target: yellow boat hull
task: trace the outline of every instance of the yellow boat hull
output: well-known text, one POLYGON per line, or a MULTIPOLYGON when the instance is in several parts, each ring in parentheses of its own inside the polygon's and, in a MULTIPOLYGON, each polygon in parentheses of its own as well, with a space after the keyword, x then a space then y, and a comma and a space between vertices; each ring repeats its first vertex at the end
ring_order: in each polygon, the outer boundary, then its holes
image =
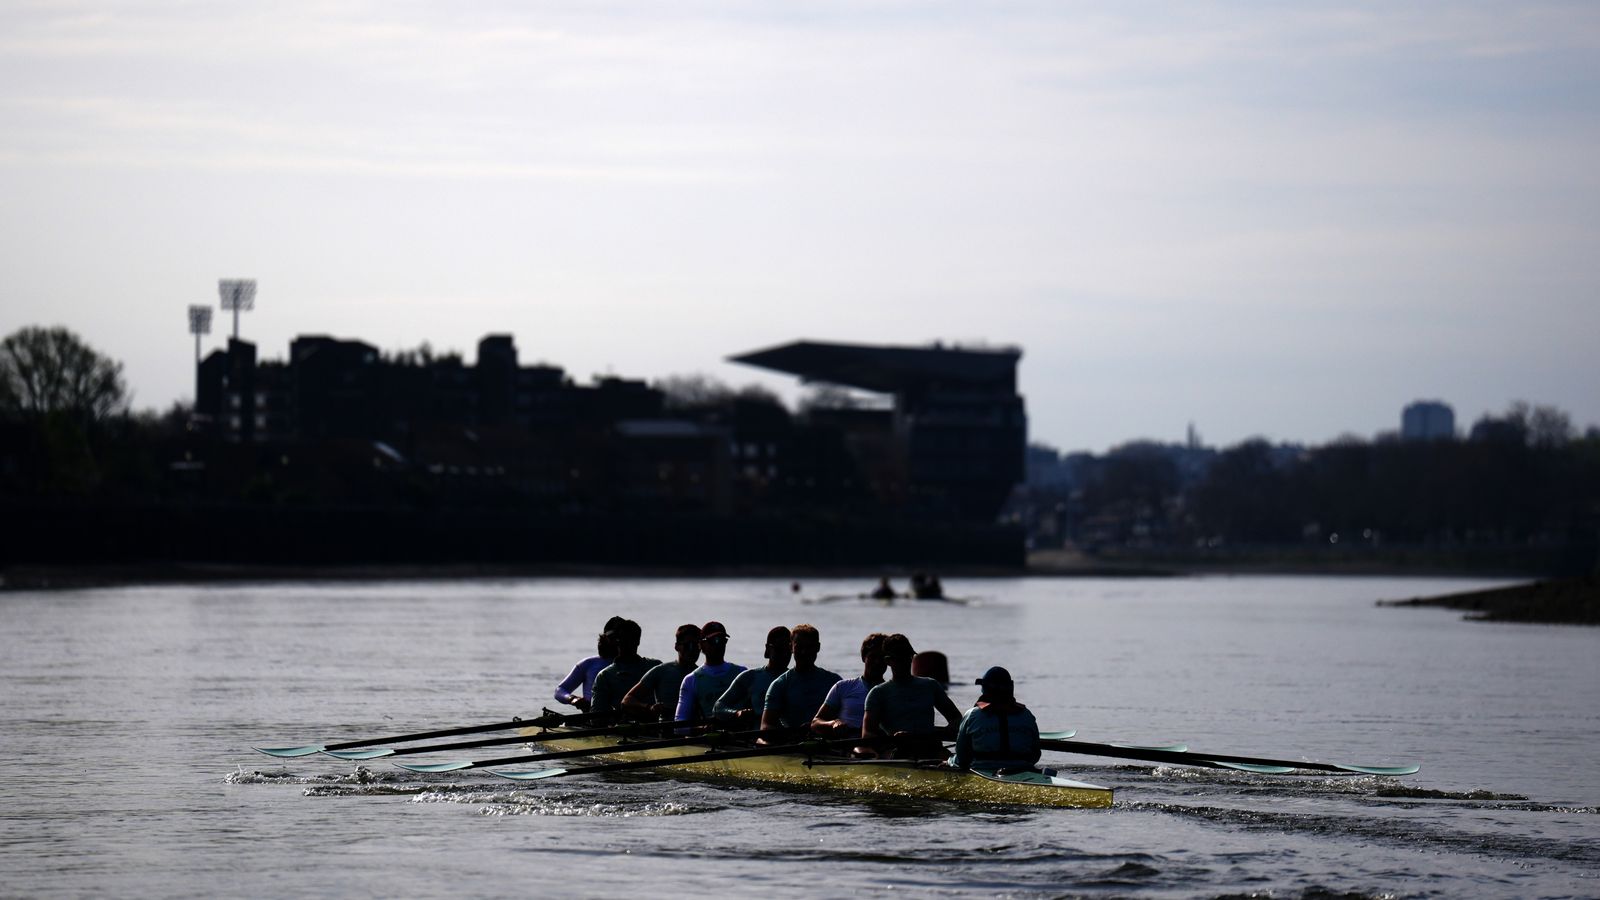
MULTIPOLYGON (((863 761, 785 754, 676 764, 661 771, 700 779, 720 779, 871 794, 907 796, 946 800, 1076 808, 1103 808, 1112 806, 1113 789, 1036 772, 999 776, 975 771, 965 772, 926 762, 903 760, 863 761)), ((617 739, 599 736, 561 740, 559 729, 524 728, 521 733, 533 742, 545 742, 563 749, 609 749, 618 745, 617 739)), ((679 759, 715 749, 708 746, 687 746, 604 754, 607 760, 623 761, 679 759)))

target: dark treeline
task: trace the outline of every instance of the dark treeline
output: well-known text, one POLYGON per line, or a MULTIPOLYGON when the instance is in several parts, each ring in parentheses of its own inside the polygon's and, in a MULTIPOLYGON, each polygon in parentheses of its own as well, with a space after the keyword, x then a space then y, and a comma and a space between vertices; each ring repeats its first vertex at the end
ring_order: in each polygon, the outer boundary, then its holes
POLYGON ((1343 439, 1321 447, 1293 447, 1252 440, 1221 450, 1140 442, 1099 455, 1055 456, 1043 447, 1031 452, 1029 485, 1020 515, 1027 521, 1035 547, 1065 546, 1103 555, 1152 555, 1191 560, 1383 560, 1463 568, 1586 571, 1594 565, 1600 541, 1600 434, 1593 428, 1579 438, 1559 410, 1518 404, 1503 415, 1480 418, 1464 439, 1423 441, 1343 439))

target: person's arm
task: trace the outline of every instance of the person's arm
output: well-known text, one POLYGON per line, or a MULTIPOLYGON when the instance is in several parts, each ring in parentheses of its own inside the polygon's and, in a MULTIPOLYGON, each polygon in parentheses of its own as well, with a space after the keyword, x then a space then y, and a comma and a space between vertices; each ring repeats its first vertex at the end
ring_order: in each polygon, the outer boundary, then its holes
POLYGON ((684 677, 680 685, 678 702, 674 717, 675 721, 682 722, 690 721, 696 717, 695 702, 695 676, 693 672, 684 677))
POLYGON ((1039 742, 1039 730, 1037 720, 1030 711, 1025 711, 1025 715, 1016 717, 1021 720, 1023 728, 1023 749, 1018 753, 1019 758, 1027 760, 1030 765, 1036 765, 1041 757, 1041 750, 1039 742))
POLYGON ((809 726, 811 731, 820 735, 835 735, 844 730, 844 723, 839 720, 841 704, 839 698, 838 682, 830 690, 823 704, 811 721, 809 726))
POLYGON ((617 709, 617 702, 613 695, 617 693, 612 686, 613 679, 607 676, 608 667, 596 675, 589 698, 589 712, 609 712, 617 709))
POLYGON ((948 696, 948 695, 941 687, 935 699, 935 707, 945 719, 948 726, 955 726, 962 721, 963 716, 961 711, 948 696))
POLYGON ((969 769, 973 759, 972 732, 972 727, 968 719, 977 713, 974 711, 963 717, 957 731, 954 753, 950 762, 953 767, 961 769, 969 769))
POLYGON ((571 692, 584 684, 588 660, 586 659, 574 666, 570 673, 559 683, 554 692, 554 699, 565 704, 579 706, 581 698, 571 692))
POLYGON ((623 711, 638 717, 647 719, 659 717, 654 708, 654 690, 651 673, 647 672, 645 677, 626 692, 621 701, 621 707, 623 711))
POLYGON ((770 683, 765 695, 760 727, 764 730, 783 729, 782 718, 787 708, 787 692, 785 688, 787 684, 788 673, 784 673, 770 683))
POLYGON ((715 719, 740 721, 748 718, 753 709, 750 704, 750 682, 754 675, 754 670, 746 670, 738 675, 714 704, 713 715, 715 719))

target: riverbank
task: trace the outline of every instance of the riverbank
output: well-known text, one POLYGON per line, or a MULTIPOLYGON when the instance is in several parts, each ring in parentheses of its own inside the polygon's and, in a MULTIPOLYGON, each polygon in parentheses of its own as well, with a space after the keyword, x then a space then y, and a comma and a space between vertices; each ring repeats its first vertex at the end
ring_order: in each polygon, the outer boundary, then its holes
POLYGON ((1469 612, 1467 619, 1481 621, 1560 624, 1600 625, 1600 578, 1591 575, 1575 578, 1543 580, 1505 587, 1434 597, 1392 601, 1379 601, 1377 605, 1395 607, 1416 606, 1439 607, 1469 612))
POLYGON ((1486 575, 1480 569, 1323 560, 1246 560, 1200 565, 1168 561, 1094 556, 1064 549, 1030 552, 1025 566, 929 563, 866 565, 778 565, 770 564, 699 566, 534 563, 518 564, 459 563, 318 565, 176 562, 63 565, 16 565, 0 568, 0 591, 78 590, 136 585, 200 584, 262 582, 428 581, 501 580, 538 578, 769 579, 785 584, 821 579, 860 579, 865 590, 884 576, 898 584, 918 570, 936 574, 943 580, 1034 577, 1059 578, 1174 578, 1195 575, 1367 575, 1441 577, 1486 575))

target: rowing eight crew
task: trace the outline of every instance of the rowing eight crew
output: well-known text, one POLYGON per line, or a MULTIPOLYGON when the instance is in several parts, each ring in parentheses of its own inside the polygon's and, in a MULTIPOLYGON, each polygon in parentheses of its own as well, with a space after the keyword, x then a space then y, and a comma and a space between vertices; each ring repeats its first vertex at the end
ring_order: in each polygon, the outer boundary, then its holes
POLYGON ((862 736, 854 755, 937 759, 946 755, 933 717, 936 711, 957 730, 951 765, 1008 771, 1031 769, 1040 757, 1038 725, 1032 713, 1015 700, 1012 678, 1004 668, 993 667, 975 682, 985 689, 974 707, 963 715, 939 681, 913 673, 914 650, 906 635, 873 633, 861 643, 862 674, 848 680, 815 664, 821 649, 820 632, 810 624, 770 629, 766 637, 763 667, 752 670, 725 660, 729 635, 721 622, 680 625, 675 634, 676 658, 668 663, 638 655, 642 632, 636 621, 612 617, 598 645, 608 664, 581 672, 591 661, 582 661, 557 692, 557 697, 594 713, 645 720, 678 722, 680 734, 710 722, 755 727, 774 735, 805 730, 830 738, 862 736), (583 698, 572 694, 580 682, 586 685, 583 698), (883 746, 882 737, 892 738, 892 750, 883 746))

